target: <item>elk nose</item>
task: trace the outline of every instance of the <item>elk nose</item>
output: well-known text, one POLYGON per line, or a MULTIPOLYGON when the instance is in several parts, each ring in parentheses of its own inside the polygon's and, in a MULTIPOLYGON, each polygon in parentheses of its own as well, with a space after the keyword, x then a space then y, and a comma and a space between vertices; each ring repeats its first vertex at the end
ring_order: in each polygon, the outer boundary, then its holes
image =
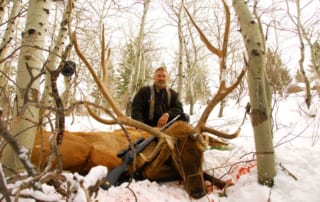
POLYGON ((196 199, 200 199, 201 198, 205 195, 206 195, 206 193, 202 191, 199 192, 195 193, 192 193, 191 196, 196 199))

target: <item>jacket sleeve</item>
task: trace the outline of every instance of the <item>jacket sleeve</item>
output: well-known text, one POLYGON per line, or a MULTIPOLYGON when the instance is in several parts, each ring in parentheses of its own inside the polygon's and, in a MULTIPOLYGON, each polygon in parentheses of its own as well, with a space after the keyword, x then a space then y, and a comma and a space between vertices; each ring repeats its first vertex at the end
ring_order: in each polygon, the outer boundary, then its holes
POLYGON ((145 88, 141 88, 136 94, 134 97, 132 104, 131 116, 132 118, 141 122, 144 122, 144 113, 146 109, 147 106, 148 108, 148 102, 149 98, 147 96, 147 89, 145 88))
POLYGON ((178 115, 183 113, 183 106, 181 102, 178 98, 178 93, 175 91, 171 89, 170 88, 171 93, 171 97, 170 110, 168 111, 169 115, 169 119, 171 120, 172 119, 178 115))

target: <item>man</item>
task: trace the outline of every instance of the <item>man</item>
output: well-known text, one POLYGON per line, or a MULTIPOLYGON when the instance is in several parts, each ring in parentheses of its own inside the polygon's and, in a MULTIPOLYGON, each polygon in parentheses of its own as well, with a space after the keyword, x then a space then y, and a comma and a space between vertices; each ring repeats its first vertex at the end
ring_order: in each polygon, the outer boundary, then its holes
POLYGON ((189 121, 188 116, 183 113, 182 103, 179 101, 177 92, 167 87, 168 78, 168 74, 165 68, 160 67, 155 70, 154 75, 154 84, 151 86, 145 86, 140 89, 139 90, 133 99, 131 115, 133 119, 140 121, 148 125, 155 127, 155 126, 160 127, 164 126, 167 122, 174 118, 178 115, 181 115, 180 120, 189 121))

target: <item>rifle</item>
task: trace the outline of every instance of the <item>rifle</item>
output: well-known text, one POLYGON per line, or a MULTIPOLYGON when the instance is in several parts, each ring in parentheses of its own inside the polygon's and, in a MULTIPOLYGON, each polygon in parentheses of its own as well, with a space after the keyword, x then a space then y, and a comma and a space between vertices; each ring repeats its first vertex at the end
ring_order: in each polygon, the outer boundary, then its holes
MULTIPOLYGON (((104 177, 100 186, 101 188, 106 190, 110 188, 113 185, 118 185, 119 180, 122 175, 128 171, 128 164, 132 162, 134 157, 134 155, 136 155, 143 151, 149 144, 155 140, 156 140, 156 137, 152 135, 152 136, 145 140, 142 138, 138 139, 134 144, 134 152, 132 151, 130 147, 122 151, 117 154, 117 157, 122 158, 123 160, 122 164, 116 167, 109 172, 108 173, 106 177, 104 177)), ((177 114, 177 116, 161 128, 160 131, 162 131, 172 124, 175 121, 181 116, 177 114)))

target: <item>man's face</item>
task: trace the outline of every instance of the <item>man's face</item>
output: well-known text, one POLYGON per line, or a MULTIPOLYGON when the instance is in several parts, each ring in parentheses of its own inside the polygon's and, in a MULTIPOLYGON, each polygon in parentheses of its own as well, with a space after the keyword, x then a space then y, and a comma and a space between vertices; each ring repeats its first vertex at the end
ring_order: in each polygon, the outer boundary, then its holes
POLYGON ((154 83, 157 89, 162 89, 166 88, 167 84, 168 76, 167 77, 167 72, 162 70, 158 70, 160 71, 155 72, 154 79, 154 83))

